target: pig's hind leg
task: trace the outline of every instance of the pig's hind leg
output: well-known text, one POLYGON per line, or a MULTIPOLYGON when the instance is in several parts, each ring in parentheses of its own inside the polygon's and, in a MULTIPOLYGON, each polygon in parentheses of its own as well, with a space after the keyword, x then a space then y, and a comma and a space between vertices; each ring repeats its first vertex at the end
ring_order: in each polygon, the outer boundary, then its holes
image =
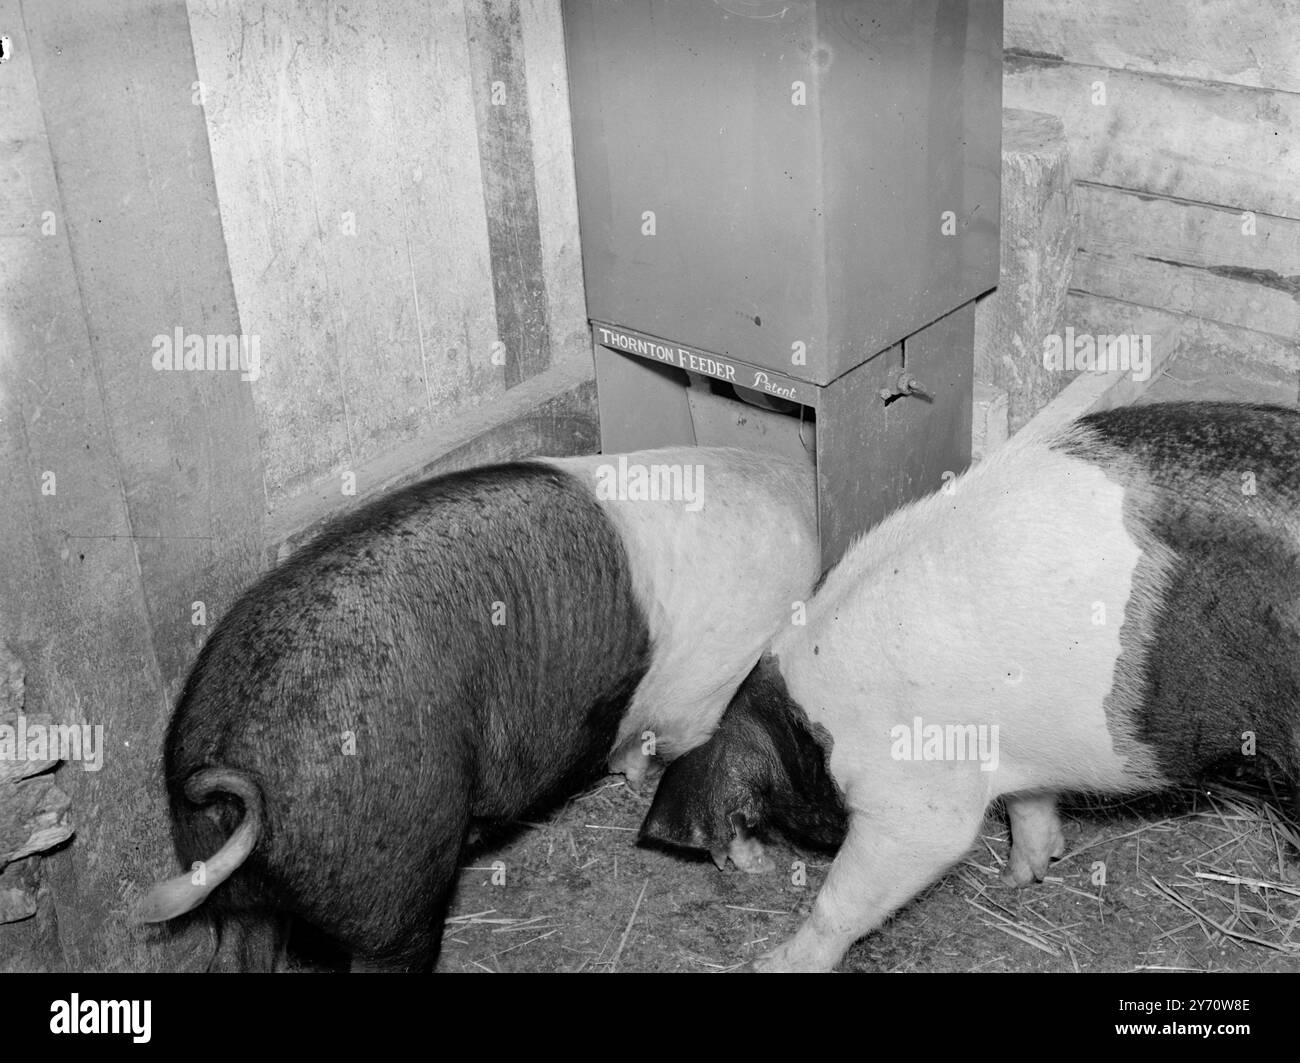
POLYGON ((932 882, 971 848, 982 824, 988 797, 984 781, 967 776, 945 784, 946 793, 938 794, 929 786, 908 792, 873 786, 874 807, 868 810, 852 801, 848 834, 817 897, 811 914, 792 938, 754 962, 756 971, 832 971, 849 947, 932 882))
POLYGON ((377 948, 360 948, 352 952, 350 968, 351 973, 429 973, 433 971, 439 953, 455 875, 457 861, 452 859, 448 867, 439 869, 438 879, 430 883, 430 891, 426 903, 401 913, 394 913, 384 922, 392 924, 391 942, 377 948))
POLYGON ((1056 794, 1025 794, 1007 797, 1006 801, 1011 837, 1011 846, 1007 863, 1001 874, 1001 881, 1007 886, 1024 886, 1044 879, 1052 861, 1061 857, 1065 849, 1064 837, 1056 810, 1056 794))
POLYGON ((625 775, 627 786, 638 793, 644 785, 653 790, 653 785, 662 771, 662 766, 657 764, 651 757, 642 751, 642 740, 637 734, 628 738, 610 755, 607 766, 610 773, 625 775))
POLYGON ((288 918, 280 913, 255 911, 225 912, 218 910, 211 914, 211 925, 217 941, 217 947, 207 968, 207 973, 240 973, 247 972, 270 973, 276 970, 283 958, 288 934, 288 918))
MULTIPOLYGON (((439 897, 433 898, 431 904, 407 913, 395 924, 391 943, 376 949, 359 949, 353 952, 349 969, 351 973, 431 973, 435 966, 439 953, 452 890, 449 882, 439 897)), ((453 862, 451 870, 454 877, 455 866, 453 862)))
POLYGON ((418 800, 402 823, 409 829, 399 836, 394 828, 384 836, 385 846, 376 846, 347 890, 347 903, 334 911, 331 924, 321 924, 351 957, 351 972, 432 972, 439 954, 446 917, 455 892, 460 863, 471 822, 468 809, 470 780, 446 774, 448 784, 435 800, 418 800), (422 859, 408 861, 407 854, 422 849, 422 859))

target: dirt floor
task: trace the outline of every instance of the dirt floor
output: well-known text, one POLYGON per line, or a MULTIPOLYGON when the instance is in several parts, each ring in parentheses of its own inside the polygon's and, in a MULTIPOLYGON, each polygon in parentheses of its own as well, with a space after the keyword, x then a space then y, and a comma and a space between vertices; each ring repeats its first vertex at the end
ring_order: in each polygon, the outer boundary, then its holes
MULTIPOLYGON (((1068 848, 1043 884, 1017 890, 1001 886, 997 877, 1007 851, 1007 831, 998 809, 990 814, 979 842, 965 860, 848 953, 843 971, 1300 971, 1300 836, 1257 792, 1186 790, 1136 801, 1062 808, 1068 848)), ((780 871, 758 876, 715 868, 707 856, 640 848, 634 840, 652 792, 634 793, 619 776, 610 776, 539 823, 521 826, 515 837, 477 852, 462 875, 440 962, 440 971, 729 971, 791 935, 805 916, 826 873, 829 857, 772 846, 780 871), (795 885, 794 861, 806 862, 806 885, 795 885)))

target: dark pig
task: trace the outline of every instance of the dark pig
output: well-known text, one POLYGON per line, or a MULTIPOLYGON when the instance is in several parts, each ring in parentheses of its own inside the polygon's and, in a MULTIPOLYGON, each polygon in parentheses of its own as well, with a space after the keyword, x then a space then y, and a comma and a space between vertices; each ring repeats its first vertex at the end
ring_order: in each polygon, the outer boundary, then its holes
POLYGON ((165 770, 177 856, 190 871, 154 887, 137 911, 143 921, 163 921, 202 905, 218 927, 217 969, 272 969, 290 920, 299 920, 341 947, 360 969, 427 970, 434 964, 466 834, 479 821, 509 820, 569 792, 614 761, 636 775, 651 752, 670 758, 704 741, 765 644, 790 620, 793 603, 807 596, 819 569, 811 470, 730 449, 680 448, 618 456, 528 461, 450 474, 396 491, 339 520, 247 591, 213 630, 184 685, 165 742, 165 770))

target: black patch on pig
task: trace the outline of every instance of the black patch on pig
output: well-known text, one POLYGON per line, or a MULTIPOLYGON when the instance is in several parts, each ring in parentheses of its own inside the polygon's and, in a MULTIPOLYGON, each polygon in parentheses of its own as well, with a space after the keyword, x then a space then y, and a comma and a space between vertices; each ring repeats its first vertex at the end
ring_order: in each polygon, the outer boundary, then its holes
POLYGON ((243 814, 234 798, 196 807, 183 795, 185 781, 200 768, 217 765, 247 773, 264 795, 264 828, 250 857, 206 902, 212 914, 254 922, 269 912, 295 917, 337 941, 357 960, 395 968, 429 968, 436 958, 446 907, 471 819, 509 819, 564 793, 602 770, 630 698, 647 669, 651 653, 648 621, 636 598, 624 542, 587 487, 569 474, 538 464, 515 463, 443 476, 397 491, 342 518, 247 591, 214 629, 188 677, 167 735, 164 761, 178 855, 184 867, 214 854, 243 814))
POLYGON ((776 658, 766 654, 739 687, 710 740, 673 761, 665 770, 639 838, 690 848, 725 849, 735 833, 731 816, 737 815, 751 834, 775 829, 793 841, 819 849, 838 849, 848 828, 847 808, 828 768, 831 738, 824 728, 813 728, 799 704, 790 696, 776 658))
POLYGON ((1125 520, 1139 544, 1158 542, 1176 558, 1159 589, 1162 596, 1151 630, 1126 641, 1126 652, 1140 657, 1128 673, 1140 677, 1130 702, 1139 706, 1132 723, 1136 737, 1154 752, 1161 772, 1170 779, 1190 781, 1208 777, 1264 777, 1279 769, 1293 785, 1300 781, 1300 541, 1300 411, 1274 406, 1209 402, 1179 402, 1118 409, 1084 417, 1081 423, 1087 434, 1064 444, 1078 457, 1096 462, 1127 487, 1125 520), (1255 756, 1243 754, 1246 731, 1255 734, 1255 756), (1254 494, 1242 490, 1252 475, 1254 494))

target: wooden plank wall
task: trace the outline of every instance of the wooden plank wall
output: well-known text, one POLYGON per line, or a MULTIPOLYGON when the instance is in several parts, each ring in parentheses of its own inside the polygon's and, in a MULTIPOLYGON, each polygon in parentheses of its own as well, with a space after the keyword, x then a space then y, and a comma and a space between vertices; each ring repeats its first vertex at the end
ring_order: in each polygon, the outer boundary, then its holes
MULTIPOLYGON (((536 440, 544 450, 592 449, 595 438, 594 410, 582 384, 593 375, 583 299, 560 6, 549 0, 410 0, 347 6, 310 0, 257 0, 235 4, 189 0, 188 7, 230 260, 244 331, 260 338, 264 376, 253 387, 265 467, 265 504, 273 543, 293 539, 339 504, 340 473, 356 472, 359 497, 391 485, 405 470, 426 471, 463 442, 460 425, 506 424, 576 388, 572 418, 560 417, 557 440, 536 440)), ((480 458, 515 456, 517 442, 483 449, 480 458)))
POLYGON ((207 936, 132 928, 125 920, 132 900, 173 866, 161 781, 161 736, 185 672, 212 625, 276 550, 372 492, 426 473, 526 454, 593 451, 598 439, 582 284, 559 6, 551 0, 409 0, 349 6, 312 0, 0 0, 0 25, 14 47, 0 86, 0 420, 0 642, 27 666, 26 713, 105 728, 102 769, 58 768, 76 835, 43 869, 47 900, 32 920, 0 926, 0 969, 173 969, 206 963, 207 936), (158 371, 154 338, 182 333, 257 338, 261 373, 158 371), (341 472, 357 474, 356 495, 340 492, 341 472))
POLYGON ((202 113, 189 102, 194 73, 185 6, 144 0, 85 0, 33 5, 4 0, 0 12, 15 49, 1 81, 7 125, 0 165, 10 176, 0 216, 0 450, 5 458, 0 527, 7 545, 0 562, 0 636, 28 668, 27 713, 103 729, 103 766, 90 772, 74 760, 58 770, 76 836, 46 865, 49 900, 35 920, 50 933, 16 929, 14 942, 0 938, 0 956, 30 950, 30 965, 78 969, 149 966, 151 951, 125 923, 130 890, 170 865, 170 846, 159 774, 159 748, 172 696, 207 629, 196 622, 195 602, 215 618, 256 571, 261 540, 260 465, 251 395, 233 372, 161 372, 154 365, 157 335, 239 333, 239 322, 219 218, 202 113))
POLYGON ((1082 5, 1066 0, 1005 0, 1005 105, 1050 112, 1065 122, 1081 224, 1069 316, 1077 331, 1120 333, 1131 320, 1153 327, 1152 342, 1166 345, 1172 373, 1227 372, 1256 380, 1269 397, 1295 402, 1300 391, 1300 41, 1300 3, 1295 0, 1209 0, 1146 4, 1108 0, 1082 5))

